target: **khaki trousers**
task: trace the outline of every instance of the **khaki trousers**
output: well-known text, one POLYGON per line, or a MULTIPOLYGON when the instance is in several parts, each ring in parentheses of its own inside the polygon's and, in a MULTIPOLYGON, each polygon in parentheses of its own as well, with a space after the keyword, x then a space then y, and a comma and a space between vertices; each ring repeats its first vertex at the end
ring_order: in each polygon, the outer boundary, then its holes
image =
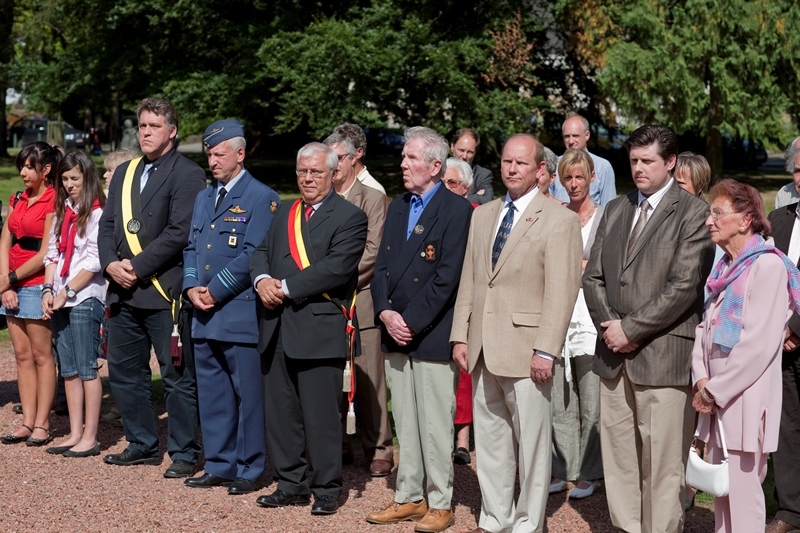
POLYGON ((674 533, 682 531, 684 518, 683 503, 686 461, 694 429, 694 411, 691 405, 691 387, 650 387, 632 384, 624 368, 614 379, 601 379, 600 390, 601 413, 600 422, 601 444, 607 499, 613 525, 628 533, 674 533))
POLYGON ((455 361, 423 361, 400 353, 387 353, 386 358, 386 374, 391 390, 393 415, 399 443, 399 462, 397 472, 395 502, 400 503, 419 501, 427 491, 428 506, 437 509, 451 509, 454 471, 452 456, 454 434, 453 419, 455 411, 455 395, 458 373, 455 361), (422 486, 426 477, 427 484, 422 486))
POLYGON ((529 378, 513 378, 496 376, 487 370, 481 356, 473 372, 473 419, 478 477, 482 496, 482 504, 479 526, 491 532, 538 533, 543 532, 551 469, 552 423, 551 400, 552 382, 540 385, 529 378), (517 466, 519 472, 520 494, 515 504, 514 497, 517 466))
MULTIPOLYGON (((393 462, 392 431, 388 412, 384 354, 380 348, 381 329, 376 327, 360 330, 362 354, 355 358, 355 369, 356 391, 354 399, 358 406, 359 430, 361 434, 362 446, 367 461, 378 459, 393 462)), ((344 394, 342 414, 343 430, 343 452, 351 452, 351 438, 346 433, 346 417, 348 409, 347 394, 344 394)))

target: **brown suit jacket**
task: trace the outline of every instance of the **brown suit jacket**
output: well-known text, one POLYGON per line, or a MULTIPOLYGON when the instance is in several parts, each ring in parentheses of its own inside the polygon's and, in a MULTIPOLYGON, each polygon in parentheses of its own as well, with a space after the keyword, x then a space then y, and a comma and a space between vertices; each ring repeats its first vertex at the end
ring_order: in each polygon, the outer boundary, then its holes
POLYGON ((588 308, 599 334, 597 343, 593 369, 600 377, 610 379, 616 377, 625 362, 628 375, 633 383, 646 386, 688 386, 691 381, 691 355, 696 327, 703 314, 704 286, 711 269, 714 251, 709 232, 704 224, 709 212, 708 204, 686 192, 673 182, 651 216, 630 254, 626 257, 627 244, 638 202, 638 191, 634 191, 607 204, 599 225, 588 263, 583 276, 583 288, 588 308), (615 353, 603 343, 600 322, 622 318, 622 328, 631 340, 640 346, 630 354, 615 353))
POLYGON ((495 228, 505 199, 498 199, 476 209, 473 216, 455 309, 450 341, 468 344, 469 371, 473 370, 482 352, 487 370, 498 377, 529 378, 531 358, 536 349, 559 357, 580 285, 582 246, 580 226, 577 215, 538 192, 514 226, 494 269, 491 264, 491 255, 496 233, 495 228))
POLYGON ((347 196, 347 201, 362 209, 368 215, 368 233, 365 249, 358 267, 358 289, 356 305, 356 312, 360 330, 376 327, 370 288, 370 283, 374 275, 374 268, 383 232, 389 201, 386 195, 377 190, 363 184, 356 179, 347 196))

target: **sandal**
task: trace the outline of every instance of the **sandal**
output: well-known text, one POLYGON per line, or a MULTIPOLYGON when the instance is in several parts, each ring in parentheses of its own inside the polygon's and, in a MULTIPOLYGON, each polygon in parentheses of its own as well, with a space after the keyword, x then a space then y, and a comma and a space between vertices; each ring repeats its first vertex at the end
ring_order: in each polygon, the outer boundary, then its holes
MULTIPOLYGON (((14 444, 19 443, 25 441, 30 438, 30 434, 27 436, 18 436, 13 434, 9 434, 0 438, 0 442, 3 444, 14 444)), ((33 430, 32 428, 22 423, 22 427, 23 427, 29 430, 32 434, 33 430)))
POLYGON ((49 430, 43 427, 39 426, 34 426, 34 430, 36 429, 40 429, 46 432, 47 437, 43 439, 35 438, 31 436, 26 439, 26 445, 30 447, 39 447, 45 445, 49 443, 53 440, 53 436, 49 430))

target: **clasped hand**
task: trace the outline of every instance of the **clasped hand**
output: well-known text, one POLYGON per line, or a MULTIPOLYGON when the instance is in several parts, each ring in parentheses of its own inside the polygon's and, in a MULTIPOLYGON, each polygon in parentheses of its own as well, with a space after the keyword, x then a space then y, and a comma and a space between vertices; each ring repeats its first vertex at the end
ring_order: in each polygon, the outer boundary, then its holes
POLYGON ((716 405, 713 401, 707 402, 703 397, 700 391, 704 389, 706 384, 710 380, 707 378, 702 378, 696 383, 695 388, 696 392, 692 401, 692 405, 698 413, 705 414, 714 414, 716 409, 716 405))
POLYGON ((621 325, 621 320, 610 320, 601 323, 601 327, 606 328, 602 335, 605 343, 609 349, 616 353, 628 353, 632 352, 640 346, 633 342, 624 331, 621 325))
POLYGON ((187 295, 194 306, 194 307, 203 311, 210 311, 218 301, 206 287, 199 286, 197 287, 193 287, 187 290, 187 295))
POLYGON ((138 281, 138 277, 134 270, 130 260, 126 258, 119 261, 112 262, 106 267, 106 271, 112 279, 115 282, 125 289, 130 289, 138 281))
POLYGON ((264 306, 269 309, 274 309, 282 303, 286 296, 282 289, 282 285, 280 280, 273 278, 263 278, 258 283, 256 288, 260 298, 264 306))
POLYGON ((400 313, 392 310, 385 310, 380 313, 379 318, 384 324, 388 333, 399 346, 405 346, 409 344, 413 337, 414 333, 408 326, 400 313))

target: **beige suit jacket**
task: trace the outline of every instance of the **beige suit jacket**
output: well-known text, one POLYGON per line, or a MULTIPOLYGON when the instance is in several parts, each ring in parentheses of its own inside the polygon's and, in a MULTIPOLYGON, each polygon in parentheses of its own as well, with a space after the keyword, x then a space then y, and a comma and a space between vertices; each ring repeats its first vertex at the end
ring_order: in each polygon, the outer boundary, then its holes
POLYGON ((389 201, 386 195, 373 188, 365 185, 359 180, 355 180, 347 196, 347 201, 362 209, 368 215, 368 233, 365 249, 358 267, 358 287, 356 307, 356 312, 360 329, 376 327, 374 317, 373 304, 370 289, 370 283, 374 275, 374 269, 378 250, 382 237, 389 201))
POLYGON ((582 246, 580 225, 576 214, 538 192, 512 229, 494 270, 490 264, 497 222, 505 199, 498 199, 476 209, 473 216, 454 314, 450 342, 468 343, 469 371, 473 370, 482 352, 487 370, 497 376, 516 378, 530 377, 531 356, 537 350, 559 357, 580 285, 582 246))

